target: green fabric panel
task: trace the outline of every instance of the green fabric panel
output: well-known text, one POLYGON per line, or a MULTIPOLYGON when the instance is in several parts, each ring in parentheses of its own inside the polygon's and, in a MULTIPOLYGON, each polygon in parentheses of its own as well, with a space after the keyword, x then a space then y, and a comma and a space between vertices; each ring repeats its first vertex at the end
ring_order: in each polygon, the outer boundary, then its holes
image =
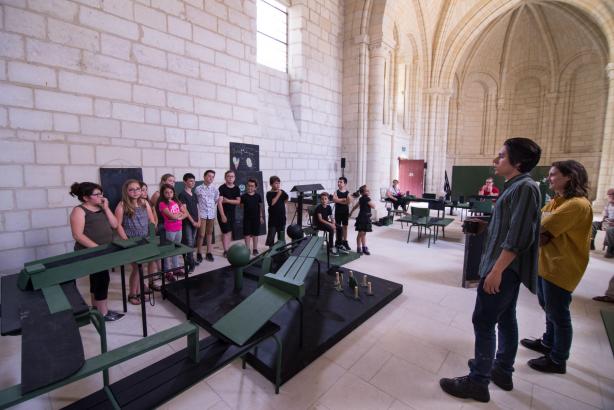
MULTIPOLYGON (((458 196, 462 195, 466 196, 473 195, 477 195, 479 190, 483 185, 487 177, 494 177, 494 184, 501 192, 503 189, 504 179, 498 176, 494 176, 494 171, 492 166, 453 166, 451 186, 453 196, 458 196)), ((548 174, 550 166, 537 166, 530 173, 533 179, 537 181, 542 181, 548 174)), ((548 188, 539 186, 543 196, 548 188)), ((548 195, 552 196, 552 192, 548 195)))
POLYGON ((291 295, 265 283, 240 304, 228 313, 212 326, 214 329, 237 345, 242 345, 250 339, 278 310, 286 304, 288 300, 292 299, 291 295))

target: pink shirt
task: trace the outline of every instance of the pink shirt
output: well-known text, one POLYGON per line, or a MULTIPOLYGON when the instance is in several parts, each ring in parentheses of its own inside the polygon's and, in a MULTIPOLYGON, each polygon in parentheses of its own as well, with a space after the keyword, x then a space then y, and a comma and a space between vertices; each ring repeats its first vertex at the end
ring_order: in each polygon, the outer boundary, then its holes
POLYGON ((182 230, 182 221, 180 220, 171 219, 164 213, 164 209, 168 209, 171 214, 175 215, 181 212, 179 205, 175 201, 171 200, 168 205, 162 201, 159 204, 159 209, 163 217, 164 221, 164 227, 166 231, 172 232, 176 232, 182 230))

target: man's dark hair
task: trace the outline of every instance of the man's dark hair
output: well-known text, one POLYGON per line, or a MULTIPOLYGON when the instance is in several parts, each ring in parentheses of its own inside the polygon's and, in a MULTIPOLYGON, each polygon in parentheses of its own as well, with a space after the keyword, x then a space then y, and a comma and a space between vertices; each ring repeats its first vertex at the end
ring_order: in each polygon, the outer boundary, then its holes
POLYGON ((531 171, 537 164, 541 157, 541 148, 533 140, 526 138, 519 137, 507 139, 504 143, 509 159, 511 165, 517 168, 520 172, 525 173, 531 171))
POLYGON ((213 170, 209 169, 204 172, 204 176, 205 178, 207 174, 212 173, 215 177, 216 172, 213 170))
POLYGON ((344 183, 345 184, 347 185, 347 178, 343 176, 342 176, 338 178, 338 180, 342 180, 344 183))
POLYGON ((257 180, 253 178, 249 178, 247 181, 247 183, 251 183, 250 182, 254 183, 257 188, 258 184, 257 180))
POLYGON ((274 175, 270 177, 269 181, 270 185, 271 185, 276 182, 280 182, 280 178, 277 176, 274 175))
POLYGON ((183 175, 183 181, 185 182, 189 180, 190 179, 196 179, 194 175, 195 174, 189 173, 187 173, 183 175))
POLYGON ((589 186, 588 181, 588 175, 584 166, 580 163, 574 160, 567 160, 563 161, 557 161, 552 163, 552 167, 556 168, 565 176, 570 178, 567 184, 563 195, 565 198, 580 197, 588 197, 589 186))

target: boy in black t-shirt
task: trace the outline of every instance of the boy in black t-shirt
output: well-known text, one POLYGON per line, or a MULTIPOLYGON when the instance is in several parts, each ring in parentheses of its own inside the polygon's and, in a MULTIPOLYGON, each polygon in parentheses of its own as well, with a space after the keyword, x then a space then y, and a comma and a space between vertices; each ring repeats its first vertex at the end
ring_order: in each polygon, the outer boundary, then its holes
POLYGON ((228 248, 232 237, 232 232, 235 220, 235 207, 240 204, 241 193, 239 187, 234 184, 235 180, 235 172, 229 169, 224 175, 225 183, 219 187, 219 193, 220 199, 218 203, 217 219, 222 233, 223 256, 226 257, 228 248))
POLYGON ((333 196, 333 201, 335 204, 335 221, 342 226, 343 236, 337 238, 337 243, 336 245, 338 249, 343 249, 349 252, 350 248, 347 239, 349 216, 349 205, 351 201, 347 187, 347 179, 343 176, 338 178, 338 189, 333 196))
POLYGON ((266 199, 268 206, 269 219, 268 220, 268 230, 266 242, 265 244, 270 247, 274 244, 275 233, 277 233, 278 240, 283 240, 286 223, 286 203, 289 198, 286 192, 280 189, 280 178, 276 176, 271 176, 270 179, 271 190, 266 195, 266 199))
MULTIPOLYGON (((195 185, 195 176, 189 172, 183 175, 184 189, 178 196, 178 200, 185 205, 188 212, 187 216, 182 223, 182 242, 184 245, 194 248, 197 233, 200 226, 200 220, 198 214, 198 198, 192 191, 195 185)), ((188 273, 193 272, 198 262, 195 261, 193 252, 189 252, 186 256, 188 273)))
POLYGON ((249 178, 247 184, 247 192, 241 196, 240 203, 244 210, 243 223, 243 230, 245 243, 248 249, 250 249, 250 239, 253 245, 252 250, 253 255, 258 255, 257 247, 258 243, 258 238, 260 230, 260 225, 264 223, 264 211, 262 197, 256 192, 257 182, 254 178, 249 178))
MULTIPOLYGON (((319 195, 320 199, 320 204, 314 209, 314 224, 316 228, 325 231, 329 233, 328 248, 333 257, 338 255, 338 251, 337 246, 333 247, 335 231, 338 239, 342 234, 342 227, 335 223, 335 219, 332 216, 332 210, 329 204, 329 196, 327 192, 324 192, 319 195)), ((348 252, 343 249, 339 249, 346 253, 348 252)))

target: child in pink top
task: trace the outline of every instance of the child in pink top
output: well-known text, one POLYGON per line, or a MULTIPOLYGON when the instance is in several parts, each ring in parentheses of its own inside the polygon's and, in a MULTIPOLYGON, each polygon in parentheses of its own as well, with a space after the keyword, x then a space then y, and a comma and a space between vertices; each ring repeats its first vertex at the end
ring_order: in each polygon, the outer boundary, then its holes
MULTIPOLYGON (((162 198, 159 203, 159 209, 164 221, 165 234, 167 240, 177 243, 181 243, 182 235, 182 220, 187 216, 183 206, 176 198, 174 187, 168 184, 164 184, 162 187, 162 198)), ((166 270, 179 268, 179 255, 170 258, 166 270)), ((167 275, 167 279, 174 280, 173 274, 167 275)))

